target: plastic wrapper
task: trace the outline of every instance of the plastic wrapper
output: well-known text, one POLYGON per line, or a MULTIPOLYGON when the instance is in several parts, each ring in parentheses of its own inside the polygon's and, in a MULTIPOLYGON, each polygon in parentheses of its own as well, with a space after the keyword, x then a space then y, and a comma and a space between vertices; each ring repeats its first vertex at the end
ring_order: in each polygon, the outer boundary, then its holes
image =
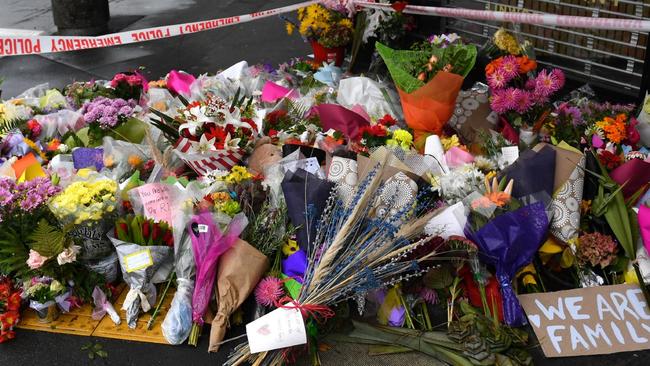
POLYGON ((175 345, 182 344, 189 336, 192 326, 192 296, 194 289, 194 276, 196 271, 191 241, 188 232, 186 228, 190 218, 188 215, 176 215, 173 224, 174 230, 173 230, 175 246, 174 265, 176 276, 177 289, 172 300, 170 308, 162 324, 162 333, 168 343, 175 345))
POLYGON ((513 211, 504 213, 491 220, 475 232, 468 230, 469 223, 465 231, 468 238, 478 245, 484 263, 494 266, 502 295, 504 320, 510 326, 521 326, 526 324, 526 317, 520 305, 515 292, 512 287, 512 279, 521 268, 530 263, 534 255, 546 237, 549 223, 544 202, 537 202, 513 211))
POLYGON ((193 323, 200 326, 204 323, 203 318, 211 297, 216 273, 216 269, 219 257, 233 246, 238 237, 246 226, 247 222, 245 215, 239 214, 233 218, 225 232, 221 231, 215 222, 210 212, 204 212, 200 214, 193 216, 188 225, 196 267, 196 283, 192 299, 192 311, 193 323))
POLYGON ((41 135, 39 136, 41 139, 46 138, 50 138, 58 136, 62 136, 71 131, 75 132, 84 127, 85 127, 85 122, 82 114, 77 111, 63 109, 50 114, 34 116, 34 119, 38 122, 42 129, 41 135))
POLYGON ((109 315, 110 319, 117 325, 121 324, 121 319, 119 315, 116 311, 113 306, 108 300, 107 296, 100 288, 96 286, 93 291, 92 295, 94 306, 92 313, 92 318, 95 320, 101 320, 105 315, 109 315))
POLYGON ((398 119, 403 118, 401 107, 392 101, 397 99, 397 95, 393 95, 393 90, 386 85, 383 85, 369 78, 368 77, 355 77, 347 78, 340 81, 337 96, 337 102, 344 107, 351 108, 357 105, 363 106, 370 117, 377 120, 387 114, 391 115, 398 119))
POLYGON ((126 310, 126 320, 129 328, 136 329, 140 308, 144 312, 149 311, 156 303, 157 292, 154 283, 162 282, 168 277, 172 267, 171 265, 172 255, 171 248, 164 246, 143 246, 125 242, 110 236, 110 239, 115 247, 119 258, 124 280, 130 287, 121 310, 126 310), (150 255, 150 265, 146 266, 130 266, 129 256, 136 256, 134 255, 145 256, 150 255))

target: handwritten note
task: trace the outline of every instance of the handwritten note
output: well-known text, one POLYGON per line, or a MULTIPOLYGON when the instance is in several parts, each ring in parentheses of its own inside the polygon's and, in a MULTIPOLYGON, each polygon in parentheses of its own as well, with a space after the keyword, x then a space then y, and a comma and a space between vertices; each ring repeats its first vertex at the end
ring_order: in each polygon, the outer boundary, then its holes
POLYGON ((137 188, 137 194, 141 200, 145 217, 155 220, 157 222, 164 221, 170 224, 172 223, 173 204, 174 200, 173 197, 173 187, 169 185, 161 183, 150 183, 137 188))
POLYGON ((251 353, 256 353, 303 344, 307 342, 305 326, 301 313, 298 309, 291 309, 279 308, 246 325, 246 331, 251 353))
POLYGON ((545 293, 520 295, 519 300, 547 357, 559 357, 589 355, 641 350, 650 348, 650 311, 640 288, 635 285, 615 285, 545 293))

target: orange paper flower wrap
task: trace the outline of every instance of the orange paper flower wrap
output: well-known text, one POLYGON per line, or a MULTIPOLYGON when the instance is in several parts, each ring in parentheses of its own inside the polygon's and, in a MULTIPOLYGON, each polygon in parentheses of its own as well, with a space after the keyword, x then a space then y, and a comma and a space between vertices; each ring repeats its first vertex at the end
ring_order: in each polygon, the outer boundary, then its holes
POLYGON ((441 71, 436 74, 433 79, 412 93, 407 93, 398 88, 404 115, 407 125, 415 131, 415 139, 431 134, 441 134, 442 130, 444 126, 452 116, 456 102, 457 97, 461 88, 464 78, 459 75, 441 71))

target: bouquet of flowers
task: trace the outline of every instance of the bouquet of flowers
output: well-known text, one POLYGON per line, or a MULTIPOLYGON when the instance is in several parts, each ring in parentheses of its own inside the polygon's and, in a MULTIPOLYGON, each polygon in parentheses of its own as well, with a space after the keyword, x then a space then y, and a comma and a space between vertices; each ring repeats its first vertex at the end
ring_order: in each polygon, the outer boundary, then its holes
POLYGON ((157 295, 154 283, 162 282, 167 279, 171 269, 171 260, 173 240, 172 233, 166 223, 156 223, 139 215, 130 215, 117 221, 113 235, 110 239, 115 247, 120 261, 124 280, 130 287, 123 305, 122 309, 126 311, 126 320, 129 327, 135 330, 140 309, 145 312, 149 311, 156 300, 157 295))
POLYGON ((196 284, 192 298, 192 310, 193 324, 188 344, 197 346, 201 329, 204 323, 203 317, 212 296, 218 260, 220 256, 231 248, 247 224, 246 218, 243 214, 234 217, 230 222, 226 230, 222 231, 215 222, 211 212, 205 211, 193 217, 188 224, 187 229, 190 235, 196 267, 196 284))
POLYGON ((29 306, 36 311, 41 321, 49 323, 57 319, 59 315, 59 308, 67 313, 70 308, 70 304, 69 299, 71 294, 66 287, 57 280, 49 277, 34 277, 24 283, 24 294, 30 301, 29 306))
POLYGON ((534 72, 538 64, 527 56, 519 56, 507 55, 495 59, 486 66, 486 76, 491 95, 490 102, 491 109, 500 115, 503 135, 513 143, 517 143, 521 140, 529 146, 534 140, 533 129, 538 131, 550 112, 550 101, 552 96, 564 86, 565 78, 563 71, 556 68, 551 70, 543 69, 535 77, 534 72))
MULTIPOLYGON (((265 285, 269 290, 264 297, 265 303, 271 303, 280 309, 274 311, 290 310, 302 314, 308 331, 312 362, 318 365, 317 344, 318 324, 334 316, 332 306, 351 297, 361 300, 369 292, 424 273, 427 269, 426 259, 434 260, 437 255, 435 251, 417 250, 432 238, 421 236, 425 225, 434 212, 427 212, 421 216, 415 216, 412 209, 415 198, 408 178, 401 172, 384 177, 385 161, 377 164, 372 163, 367 175, 354 189, 353 197, 347 204, 338 198, 336 191, 332 191, 307 254, 306 268, 300 277, 300 289, 292 292, 295 297, 282 297, 285 291, 277 291, 277 284, 270 283, 265 285), (387 207, 381 202, 390 202, 387 207)), ((292 349, 273 350, 257 353, 247 344, 236 348, 226 365, 232 365, 247 361, 254 363, 264 362, 273 365, 284 364, 292 349)))
POLYGON ((0 276, 0 343, 3 343, 16 337, 13 329, 18 323, 20 319, 21 291, 15 287, 10 277, 0 276))
POLYGON ((253 148, 259 130, 253 119, 255 112, 252 97, 240 96, 239 90, 231 103, 219 97, 209 94, 205 100, 189 102, 182 108, 174 118, 155 110, 151 111, 160 118, 152 123, 163 132, 169 141, 174 144, 176 154, 200 176, 219 169, 227 170, 238 164, 242 159, 247 151, 253 148))
POLYGON ((14 275, 22 277, 28 274, 30 270, 37 269, 44 265, 49 258, 60 256, 59 264, 74 261, 78 247, 70 246, 64 235, 52 236, 52 232, 58 231, 49 226, 49 221, 54 221, 47 206, 48 201, 60 192, 61 188, 52 183, 50 179, 41 177, 29 181, 17 183, 7 177, 0 177, 0 272, 7 275, 14 275), (32 240, 32 236, 44 225, 53 230, 45 230, 46 241, 32 240))
POLYGON ((523 267, 531 262, 534 255, 545 238, 547 233, 549 222, 544 203, 540 201, 523 206, 511 197, 514 181, 510 180, 506 186, 505 179, 498 183, 496 177, 490 185, 486 179, 486 190, 484 194, 476 194, 468 196, 469 206, 473 209, 464 232, 466 236, 479 247, 481 258, 484 263, 494 266, 501 291, 503 308, 503 317, 508 326, 520 326, 526 324, 525 317, 512 287, 511 282, 517 272, 523 267))
POLYGON ((113 90, 113 93, 119 98, 127 100, 140 100, 141 96, 148 91, 149 87, 148 82, 141 73, 135 71, 131 72, 119 73, 114 76, 110 82, 110 85, 113 90))
POLYGON ((470 72, 476 60, 477 51, 475 46, 463 44, 461 40, 457 40, 453 43, 443 48, 432 44, 422 50, 393 50, 380 43, 376 43, 377 50, 384 61, 398 89, 407 125, 415 131, 416 139, 428 133, 440 134, 442 129, 453 113, 457 97, 465 76, 470 72))
POLYGON ((286 18, 285 17, 287 32, 290 36, 296 27, 302 37, 311 43, 314 50, 315 63, 319 65, 323 62, 333 62, 338 66, 342 65, 344 53, 344 47, 352 41, 353 35, 353 27, 352 22, 345 13, 336 9, 328 8, 320 4, 314 4, 298 10, 298 25, 286 18))
POLYGON ((98 175, 91 175, 74 182, 69 185, 49 202, 50 210, 63 226, 73 226, 69 234, 81 248, 81 260, 95 260, 103 258, 112 252, 112 246, 106 235, 112 226, 112 218, 114 217, 117 205, 117 191, 118 187, 116 182, 98 175))

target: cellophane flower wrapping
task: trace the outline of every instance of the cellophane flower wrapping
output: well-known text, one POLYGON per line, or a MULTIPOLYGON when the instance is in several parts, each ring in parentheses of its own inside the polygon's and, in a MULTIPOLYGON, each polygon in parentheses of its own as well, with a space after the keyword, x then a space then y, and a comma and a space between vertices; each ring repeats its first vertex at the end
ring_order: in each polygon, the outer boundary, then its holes
POLYGON ((186 229, 190 216, 183 215, 183 217, 178 217, 174 223, 174 234, 175 248, 174 265, 176 273, 176 278, 177 288, 171 303, 170 308, 162 324, 162 333, 168 343, 175 345, 182 344, 189 336, 192 326, 192 297, 194 290, 194 278, 196 270, 192 246, 188 231, 186 229))
POLYGON ((247 224, 246 215, 240 214, 234 216, 224 233, 220 230, 213 217, 212 213, 208 212, 203 212, 191 218, 187 229, 190 235, 196 268, 196 282, 192 298, 192 315, 194 324, 201 325, 204 323, 203 316, 212 297, 218 260, 221 255, 231 248, 247 224))
POLYGON ((122 310, 126 310, 126 320, 130 329, 136 329, 138 317, 141 308, 145 313, 155 306, 157 293, 154 283, 159 283, 167 279, 172 268, 172 248, 165 246, 143 246, 122 241, 111 236, 108 236, 116 249, 122 270, 123 279, 130 287, 123 305, 122 310), (130 270, 127 266, 126 257, 143 251, 150 251, 152 265, 145 268, 134 270, 130 270))
POLYGON ((479 246, 482 260, 487 264, 494 266, 496 270, 496 276, 499 283, 503 300, 503 312, 505 322, 511 326, 521 326, 526 324, 526 319, 512 286, 512 280, 516 273, 524 266, 530 263, 534 255, 545 238, 548 230, 549 222, 544 203, 540 201, 528 205, 514 211, 507 212, 496 217, 474 232, 467 229, 471 226, 466 226, 466 236, 479 246))

